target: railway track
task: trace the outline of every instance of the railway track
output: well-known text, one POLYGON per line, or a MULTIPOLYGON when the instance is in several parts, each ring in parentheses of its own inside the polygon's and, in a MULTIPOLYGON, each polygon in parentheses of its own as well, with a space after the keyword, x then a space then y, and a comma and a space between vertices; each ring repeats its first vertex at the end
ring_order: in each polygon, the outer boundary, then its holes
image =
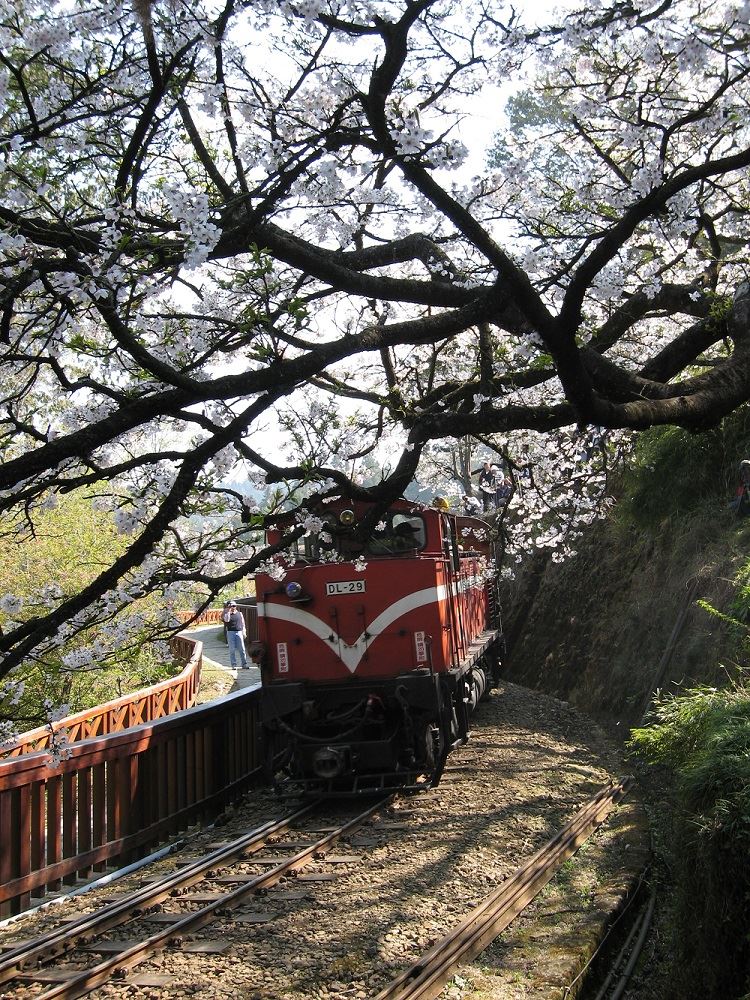
POLYGON ((552 839, 533 855, 496 891, 475 908, 452 930, 378 994, 375 1000, 435 1000, 457 967, 479 954, 531 901, 554 876, 564 862, 571 857, 588 837, 606 818, 626 793, 629 781, 603 787, 552 839))
MULTIPOLYGON (((80 997, 113 979, 123 979, 131 969, 169 947, 190 947, 188 936, 263 895, 283 879, 296 877, 310 862, 340 863, 357 859, 350 856, 334 857, 329 854, 339 841, 356 831, 395 797, 386 795, 332 827, 315 827, 321 804, 314 802, 231 841, 165 877, 144 886, 95 913, 75 919, 32 940, 6 950, 0 956, 1 998, 26 997, 42 1000, 80 997), (114 930, 125 927, 132 938, 126 941, 104 937, 114 930), (201 892, 187 895, 186 890, 200 886, 201 892), (164 925, 154 931, 155 922, 164 925)), ((265 922, 265 914, 255 912, 241 914, 238 919, 250 925, 265 922)), ((307 876, 312 880, 330 877, 324 874, 307 876)))
MULTIPOLYGON (((211 950, 211 941, 194 941, 194 933, 239 910, 233 918, 250 926, 271 919, 256 906, 279 881, 297 876, 295 887, 305 880, 303 869, 312 862, 338 863, 356 860, 356 856, 333 856, 331 850, 387 806, 395 796, 382 797, 355 815, 348 814, 333 827, 320 828, 320 803, 312 803, 245 834, 95 912, 80 917, 0 955, 0 997, 25 997, 41 1000, 80 997, 113 980, 124 980, 129 971, 167 948, 211 950), (112 940, 111 931, 126 928, 129 939, 112 940)), ((438 942, 376 995, 375 1000, 435 1000, 455 970, 483 950, 528 904, 616 806, 627 790, 626 782, 603 788, 546 844, 533 855, 438 942)), ((308 891, 296 888, 283 894, 286 900, 307 898, 308 891)), ((306 878, 324 880, 333 876, 317 873, 306 878)), ((159 975, 142 984, 159 985, 159 975)))
MULTIPOLYGON (((543 705, 544 727, 539 727, 538 696, 512 686, 483 706, 472 741, 451 757, 440 786, 421 795, 371 801, 376 811, 357 833, 353 824, 363 803, 315 804, 280 817, 279 799, 261 794, 229 813, 224 828, 198 832, 187 847, 126 878, 129 889, 150 874, 153 884, 140 886, 127 899, 104 887, 8 925, 0 936, 0 1000, 25 1000, 93 994, 113 998, 131 992, 144 996, 204 995, 229 1000, 244 996, 266 1000, 373 1000, 380 994, 406 1000, 406 987, 425 998, 479 947, 484 947, 477 904, 516 883, 516 867, 569 819, 595 789, 607 782, 611 772, 588 747, 590 726, 558 702, 543 705), (449 960, 428 984, 427 963, 434 949, 449 960), (51 926, 53 919, 59 926, 24 944, 12 943, 51 926), (469 942, 466 951, 454 945, 452 927, 469 942), (152 874, 167 867, 183 866, 155 883, 152 874), (296 877, 274 870, 283 860, 296 877), (81 905, 97 912, 80 915, 81 905)), ((584 885, 606 873, 594 858, 614 850, 629 865, 638 851, 622 845, 623 830, 631 828, 632 802, 582 861, 584 885)), ((599 795, 572 831, 573 837, 585 837, 588 824, 605 806, 599 795)), ((513 951, 507 971, 494 967, 492 982, 516 982, 513 951)), ((584 909, 593 900, 577 895, 571 905, 584 909)), ((488 940, 499 932, 500 924, 487 924, 488 940)), ((544 944, 533 959, 544 966, 544 944)))

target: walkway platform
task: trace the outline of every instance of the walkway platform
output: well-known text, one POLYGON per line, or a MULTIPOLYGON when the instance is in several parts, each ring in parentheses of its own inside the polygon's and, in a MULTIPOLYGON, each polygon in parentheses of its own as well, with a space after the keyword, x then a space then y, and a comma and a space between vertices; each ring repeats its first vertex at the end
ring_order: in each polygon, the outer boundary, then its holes
POLYGON ((227 671, 234 679, 233 690, 258 686, 260 682, 260 670, 250 660, 248 669, 235 669, 230 666, 230 662, 228 646, 223 640, 223 628, 219 625, 208 625, 184 630, 180 634, 193 639, 199 639, 203 644, 203 656, 204 662, 209 661, 214 666, 227 671))

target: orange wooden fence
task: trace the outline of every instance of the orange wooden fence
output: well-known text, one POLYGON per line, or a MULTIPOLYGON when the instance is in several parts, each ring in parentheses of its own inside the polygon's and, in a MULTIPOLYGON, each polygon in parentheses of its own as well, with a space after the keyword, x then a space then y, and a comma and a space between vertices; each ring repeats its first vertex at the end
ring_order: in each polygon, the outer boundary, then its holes
POLYGON ((73 756, 54 767, 47 752, 51 734, 49 726, 23 734, 0 761, 0 917, 15 914, 43 899, 45 895, 105 869, 108 864, 125 864, 150 852, 155 846, 195 823, 214 816, 251 785, 260 765, 259 691, 243 690, 205 706, 195 707, 202 665, 202 642, 179 635, 171 642, 176 658, 186 664, 181 674, 170 680, 54 723, 52 730, 66 730, 73 756))
MULTIPOLYGON (((250 641, 258 638, 257 618, 257 606, 255 598, 238 598, 238 609, 245 619, 247 636, 247 640, 250 641)), ((222 624, 222 617, 223 609, 210 609, 200 613, 195 619, 191 621, 193 612, 178 612, 176 617, 185 623, 190 623, 188 627, 196 627, 208 624, 222 624)))
POLYGON ((116 732, 157 719, 188 708, 195 704, 200 684, 202 661, 202 644, 186 637, 176 636, 171 643, 173 652, 177 660, 186 664, 180 675, 153 686, 64 718, 50 725, 28 731, 6 746, 0 757, 14 757, 46 748, 50 743, 52 732, 66 731, 68 743, 116 732))
POLYGON ((113 863, 125 864, 152 851, 154 847, 193 824, 213 817, 251 785, 260 763, 259 689, 244 689, 219 700, 119 732, 85 739, 75 745, 72 757, 53 768, 48 753, 36 752, 0 761, 0 915, 7 916, 32 906, 48 893, 87 877, 113 863))
POLYGON ((223 609, 208 609, 201 612, 196 616, 193 612, 185 611, 176 613, 176 618, 184 623, 190 623, 190 627, 196 627, 208 624, 220 624, 222 621, 222 613, 223 609))

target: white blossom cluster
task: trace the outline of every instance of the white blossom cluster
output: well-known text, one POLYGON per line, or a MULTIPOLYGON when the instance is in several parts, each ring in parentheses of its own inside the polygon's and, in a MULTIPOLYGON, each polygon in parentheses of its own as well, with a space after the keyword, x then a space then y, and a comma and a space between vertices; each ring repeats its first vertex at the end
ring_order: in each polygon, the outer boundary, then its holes
POLYGON ((257 569, 258 573, 263 573, 269 576, 274 581, 279 582, 283 581, 287 574, 287 570, 279 559, 275 558, 276 559, 266 560, 258 564, 257 569))
POLYGON ((432 133, 428 130, 421 127, 416 120, 406 120, 399 131, 394 133, 394 142, 399 153, 404 156, 415 155, 421 152, 432 139, 432 133))
POLYGON ((207 195, 194 191, 173 187, 166 187, 162 192, 175 218, 181 225, 181 230, 189 239, 189 250, 184 262, 189 269, 196 269, 207 260, 219 237, 220 231, 210 217, 209 201, 207 195))
POLYGON ((199 562, 199 566, 202 573, 210 577, 217 577, 224 573, 227 565, 225 556, 222 552, 208 551, 202 555, 199 562))
MULTIPOLYGON (((318 535, 322 532, 325 522, 323 519, 316 515, 308 513, 304 510, 297 516, 305 530, 305 535, 318 535)), ((330 540, 330 536, 327 536, 326 540, 330 540)))
POLYGON ((2 720, 0 723, 0 752, 5 752, 11 749, 16 742, 18 734, 16 726, 10 720, 2 720))
POLYGON ((164 601, 167 605, 173 604, 181 599, 184 595, 190 591, 190 584, 186 581, 173 581, 164 588, 162 594, 164 601))
POLYGON ((213 455, 212 461, 217 477, 221 479, 228 477, 238 462, 239 456, 234 446, 230 445, 213 455))
POLYGON ((9 678, 0 685, 0 704, 7 706, 14 706, 18 704, 23 696, 26 687, 26 683, 23 679, 17 680, 13 678, 9 678))
POLYGON ((550 550, 552 561, 560 562, 575 555, 575 541, 588 526, 606 516, 612 504, 607 489, 606 464, 615 466, 630 449, 628 437, 610 432, 604 437, 600 429, 595 429, 586 435, 562 434, 557 439, 535 440, 527 434, 522 446, 526 448, 523 460, 533 472, 533 485, 521 475, 503 523, 510 537, 507 555, 511 563, 520 563, 526 554, 535 549, 550 550))
POLYGON ((132 535, 142 523, 144 515, 143 505, 139 504, 131 508, 118 507, 113 514, 113 521, 117 531, 121 534, 128 535, 132 535))
POLYGON ((60 766, 65 761, 70 759, 73 754, 73 750, 69 737, 69 731, 64 728, 59 728, 55 729, 50 726, 50 732, 49 741, 46 750, 50 766, 56 768, 60 766))

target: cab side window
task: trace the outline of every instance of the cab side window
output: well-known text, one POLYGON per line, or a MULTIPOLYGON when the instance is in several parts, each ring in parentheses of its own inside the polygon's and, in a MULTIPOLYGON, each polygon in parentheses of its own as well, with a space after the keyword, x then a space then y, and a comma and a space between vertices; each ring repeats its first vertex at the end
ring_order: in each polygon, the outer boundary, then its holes
POLYGON ((368 543, 368 553, 375 555, 393 555, 414 552, 423 548, 426 541, 426 534, 424 522, 421 517, 398 513, 394 514, 386 514, 380 524, 374 531, 368 543))
POLYGON ((420 549, 424 548, 426 541, 426 534, 424 521, 421 517, 413 516, 398 513, 393 515, 393 525, 394 533, 398 536, 409 538, 414 542, 413 547, 420 549))

